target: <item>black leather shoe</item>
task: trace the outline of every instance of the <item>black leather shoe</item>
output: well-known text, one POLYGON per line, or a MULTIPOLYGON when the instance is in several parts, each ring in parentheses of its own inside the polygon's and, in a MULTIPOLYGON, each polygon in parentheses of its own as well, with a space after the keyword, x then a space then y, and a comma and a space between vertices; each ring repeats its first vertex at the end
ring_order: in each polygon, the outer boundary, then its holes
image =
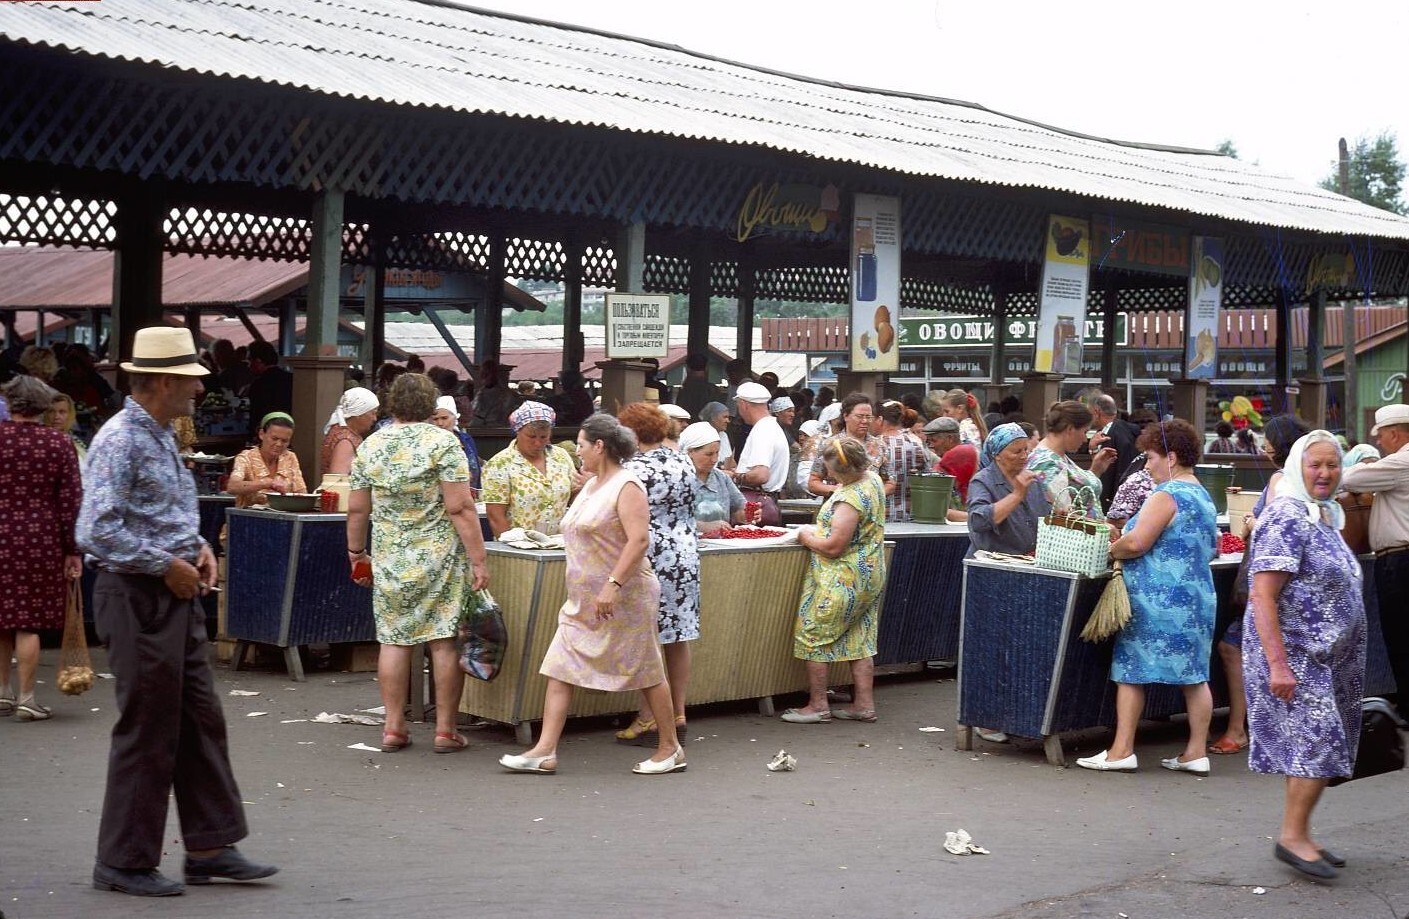
POLYGON ((135 896, 158 897, 181 895, 184 891, 184 885, 162 875, 157 869, 129 870, 114 868, 101 863, 95 863, 93 875, 93 887, 98 890, 116 891, 135 896))
POLYGON ((1345 867, 1347 863, 1345 858, 1334 853, 1330 850, 1323 848, 1319 850, 1322 859, 1334 867, 1339 868, 1345 867))
POLYGON ((1319 858, 1314 861, 1309 861, 1299 857, 1280 844, 1276 844, 1274 850, 1275 857, 1297 870, 1310 876, 1323 879, 1331 879, 1339 876, 1339 872, 1323 858, 1319 858))
POLYGON ((226 846, 216 855, 206 858, 186 857, 184 870, 187 883, 192 885, 209 884, 214 877, 240 881, 258 880, 275 874, 280 870, 275 866, 252 863, 234 846, 226 846))

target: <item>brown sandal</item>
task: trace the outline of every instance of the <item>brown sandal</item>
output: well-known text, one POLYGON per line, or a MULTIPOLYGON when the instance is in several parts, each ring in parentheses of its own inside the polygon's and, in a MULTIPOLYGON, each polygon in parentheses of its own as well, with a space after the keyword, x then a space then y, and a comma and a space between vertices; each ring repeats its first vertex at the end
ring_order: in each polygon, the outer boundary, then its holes
POLYGON ((468 739, 463 734, 455 733, 436 732, 434 746, 434 753, 453 753, 466 749, 469 745, 468 739))

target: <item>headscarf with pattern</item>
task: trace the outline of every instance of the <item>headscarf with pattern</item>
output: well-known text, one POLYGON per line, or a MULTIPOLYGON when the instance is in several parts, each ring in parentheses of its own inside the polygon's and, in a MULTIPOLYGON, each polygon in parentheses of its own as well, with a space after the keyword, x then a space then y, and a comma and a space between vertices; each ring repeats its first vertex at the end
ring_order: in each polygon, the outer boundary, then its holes
POLYGON ((531 401, 526 401, 511 413, 509 417, 510 426, 515 433, 519 432, 523 427, 536 422, 546 422, 550 427, 554 425, 556 420, 556 412, 543 402, 531 401))
POLYGON ((981 469, 992 465, 998 454, 1009 445, 1018 440, 1029 437, 1018 423, 1008 422, 998 426, 991 431, 983 444, 979 465, 981 469))

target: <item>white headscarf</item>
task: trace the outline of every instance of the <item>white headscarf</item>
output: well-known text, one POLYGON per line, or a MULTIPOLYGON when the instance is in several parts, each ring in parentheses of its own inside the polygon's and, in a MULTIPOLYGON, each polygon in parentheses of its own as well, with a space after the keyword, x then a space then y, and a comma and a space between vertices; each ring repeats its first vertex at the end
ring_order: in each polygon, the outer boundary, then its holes
POLYGON ((439 396, 436 401, 435 406, 437 410, 446 410, 454 419, 458 424, 459 418, 459 413, 455 398, 452 396, 439 396))
POLYGON ((1313 523, 1320 522, 1324 513, 1327 524, 1339 531, 1345 524, 1344 510, 1334 499, 1320 500, 1312 498, 1306 488, 1303 469, 1304 454, 1311 445, 1324 442, 1334 446, 1338 454, 1342 456, 1339 441, 1326 430, 1314 430, 1299 438, 1292 446, 1282 470, 1283 474, 1276 488, 1277 496, 1289 496, 1301 503, 1306 509, 1307 519, 1313 523))
POLYGON ((690 450, 697 449, 720 441, 720 433, 710 422, 695 422, 684 428, 678 439, 679 452, 686 453, 690 450))
POLYGON ((331 414, 323 429, 325 434, 334 426, 345 425, 347 418, 361 415, 378 408, 380 403, 375 393, 368 389, 361 387, 353 387, 344 392, 339 401, 337 406, 331 414))
POLYGON ((1380 459, 1381 455, 1378 449, 1369 444, 1362 443, 1351 448, 1345 452, 1343 462, 1346 468, 1359 464, 1368 458, 1380 459))

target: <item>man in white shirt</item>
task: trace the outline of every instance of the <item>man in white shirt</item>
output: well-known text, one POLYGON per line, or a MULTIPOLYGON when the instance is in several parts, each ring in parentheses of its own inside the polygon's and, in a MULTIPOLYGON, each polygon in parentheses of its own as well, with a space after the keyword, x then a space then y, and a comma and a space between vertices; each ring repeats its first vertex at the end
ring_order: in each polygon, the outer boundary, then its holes
POLYGON ((1378 439, 1383 457, 1344 469, 1342 485, 1348 492, 1375 493, 1369 521, 1369 540, 1375 555, 1374 571, 1381 630, 1397 688, 1398 703, 1402 710, 1409 701, 1409 404, 1390 404, 1377 409, 1371 437, 1378 439))
POLYGON ((739 416, 751 429, 737 460, 735 480, 747 499, 760 501, 763 507, 763 524, 768 525, 781 525, 781 517, 776 501, 786 481, 789 467, 789 451, 787 439, 777 419, 770 413, 768 403, 772 397, 767 388, 755 382, 744 382, 739 385, 735 399, 739 416))

